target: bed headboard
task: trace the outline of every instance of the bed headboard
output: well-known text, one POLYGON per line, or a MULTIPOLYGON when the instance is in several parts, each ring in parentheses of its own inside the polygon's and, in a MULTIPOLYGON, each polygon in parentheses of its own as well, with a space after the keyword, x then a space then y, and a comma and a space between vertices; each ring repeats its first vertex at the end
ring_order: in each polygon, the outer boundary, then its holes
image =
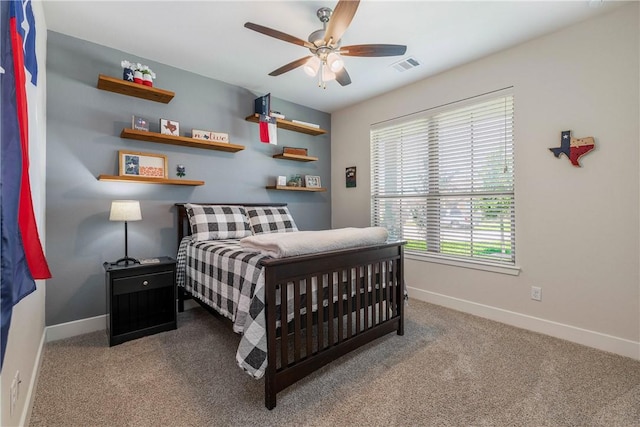
MULTIPOLYGON (((175 203, 177 211, 177 242, 179 246, 183 237, 191 235, 191 229, 185 206, 188 203, 175 203)), ((190 203, 208 205, 223 205, 232 206, 255 207, 267 207, 271 206, 278 207, 282 207, 287 206, 287 203, 231 203, 209 202, 187 202, 190 203)))

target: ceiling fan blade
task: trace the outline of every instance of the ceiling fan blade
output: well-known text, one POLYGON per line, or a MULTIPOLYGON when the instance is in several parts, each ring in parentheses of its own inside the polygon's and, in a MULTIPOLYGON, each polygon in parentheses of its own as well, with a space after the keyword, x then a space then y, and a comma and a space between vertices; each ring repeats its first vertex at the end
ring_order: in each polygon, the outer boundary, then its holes
POLYGON ((341 47, 339 53, 345 56, 376 57, 391 56, 403 55, 406 51, 406 45, 376 44, 365 44, 363 45, 354 45, 341 47))
POLYGON ((307 56, 302 58, 301 58, 291 62, 269 73, 270 76, 277 76, 292 70, 305 64, 311 56, 307 56))
POLYGON ((253 23, 247 21, 244 25, 244 27, 266 35, 271 37, 291 43, 301 46, 309 48, 315 48, 315 46, 308 42, 291 35, 263 26, 253 23))
POLYGON ((333 11, 330 17, 325 33, 324 41, 327 45, 330 41, 333 45, 338 42, 350 24, 356 12, 359 5, 359 0, 340 0, 333 11))
POLYGON ((340 71, 336 72, 336 80, 341 86, 345 86, 350 84, 351 83, 351 79, 345 68, 343 67, 340 71))

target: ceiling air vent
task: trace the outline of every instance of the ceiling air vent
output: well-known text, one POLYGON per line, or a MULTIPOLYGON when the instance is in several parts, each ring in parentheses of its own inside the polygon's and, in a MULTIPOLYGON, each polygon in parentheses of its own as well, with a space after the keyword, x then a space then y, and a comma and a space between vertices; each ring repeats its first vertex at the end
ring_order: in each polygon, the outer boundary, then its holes
POLYGON ((400 72, 404 72, 405 71, 416 67, 420 65, 420 64, 417 59, 413 58, 414 57, 410 57, 408 58, 403 60, 395 63, 391 65, 393 68, 400 72))

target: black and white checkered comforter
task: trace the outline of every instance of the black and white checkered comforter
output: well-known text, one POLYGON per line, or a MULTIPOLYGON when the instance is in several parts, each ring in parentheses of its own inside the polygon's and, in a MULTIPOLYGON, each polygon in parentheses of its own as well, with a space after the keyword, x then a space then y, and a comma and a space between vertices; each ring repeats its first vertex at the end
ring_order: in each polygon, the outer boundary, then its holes
POLYGON ((255 378, 261 378, 265 373, 267 362, 266 319, 264 311, 264 273, 259 261, 267 257, 258 253, 250 253, 243 250, 236 239, 203 241, 192 241, 191 237, 186 237, 181 242, 177 256, 177 285, 182 286, 195 297, 201 300, 224 316, 232 320, 234 332, 243 334, 236 355, 238 365, 255 378))
MULTIPOLYGON (((200 241, 193 241, 192 237, 185 237, 180 244, 177 256, 177 285, 182 286, 191 294, 233 321, 233 331, 243 335, 235 356, 239 366, 256 379, 262 378, 267 366, 267 351, 264 268, 260 265, 260 261, 268 256, 243 250, 237 239, 200 241)), ((338 301, 339 295, 344 299, 347 293, 355 294, 355 280, 348 286, 334 286, 333 302, 338 301)), ((288 322, 294 317, 293 285, 289 284, 287 307, 288 322)), ((317 310, 317 285, 315 277, 312 282, 312 311, 317 310)), ((337 273, 333 273, 332 280, 334 284, 348 282, 344 271, 340 281, 337 273)), ((300 292, 302 300, 300 314, 306 313, 304 285, 300 292)), ((360 266, 360 275, 372 276, 372 270, 370 265, 366 272, 360 266)), ((322 287, 326 290, 328 277, 323 277, 322 287)), ((280 305, 279 293, 276 293, 276 306, 280 305)), ((370 279, 367 290, 371 291, 370 279)), ((327 301, 323 299, 323 305, 328 305, 327 301)), ((383 264, 383 274, 387 269, 383 264)), ((277 315, 281 311, 276 309, 277 315)), ((279 318, 276 327, 280 323, 279 318)))

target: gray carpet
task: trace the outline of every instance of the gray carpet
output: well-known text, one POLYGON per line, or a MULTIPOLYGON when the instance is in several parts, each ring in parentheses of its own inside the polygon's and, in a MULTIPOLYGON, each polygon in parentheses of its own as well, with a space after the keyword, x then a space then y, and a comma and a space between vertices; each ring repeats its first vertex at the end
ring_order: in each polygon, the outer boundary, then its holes
POLYGON ((278 394, 277 407, 271 412, 265 408, 263 398, 264 381, 251 379, 235 364, 235 351, 239 339, 225 323, 199 308, 179 314, 177 330, 139 339, 109 348, 103 331, 46 344, 30 426, 337 426, 640 426, 640 362, 505 325, 426 303, 412 300, 408 305, 404 338, 391 334, 336 361, 278 394))

